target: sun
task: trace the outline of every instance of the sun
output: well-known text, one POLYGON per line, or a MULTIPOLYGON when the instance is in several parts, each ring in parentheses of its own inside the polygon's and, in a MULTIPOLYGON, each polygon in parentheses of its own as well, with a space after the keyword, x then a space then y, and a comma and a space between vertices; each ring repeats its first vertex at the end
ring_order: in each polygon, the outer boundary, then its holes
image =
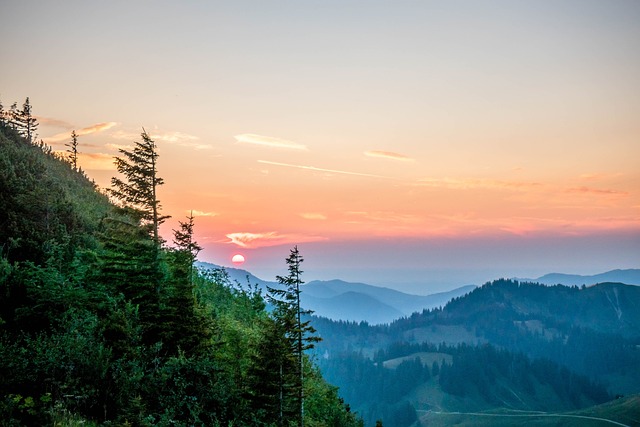
POLYGON ((244 263, 245 262, 245 258, 243 255, 239 254, 235 254, 232 258, 232 260, 233 264, 238 265, 240 265, 244 263))

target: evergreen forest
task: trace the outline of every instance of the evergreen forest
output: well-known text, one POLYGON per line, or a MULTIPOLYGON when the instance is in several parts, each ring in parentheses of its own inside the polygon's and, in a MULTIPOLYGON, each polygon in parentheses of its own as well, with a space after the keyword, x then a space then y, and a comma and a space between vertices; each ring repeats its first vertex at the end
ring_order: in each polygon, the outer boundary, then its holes
POLYGON ((307 353, 320 340, 299 304, 303 257, 294 247, 276 287, 264 295, 258 288, 231 281, 224 270, 199 270, 193 266, 200 247, 194 239, 195 217, 185 217, 167 241, 157 231, 166 217, 156 191, 163 183, 155 143, 144 130, 132 150, 121 150, 115 161, 119 173, 108 190, 102 192, 78 166, 78 155, 83 143, 75 132, 70 133, 67 153, 57 153, 37 138, 37 126, 28 97, 21 110, 15 103, 6 109, 0 107, 0 426, 71 425, 194 426, 363 426, 363 422, 339 396, 337 388, 326 382, 307 353))

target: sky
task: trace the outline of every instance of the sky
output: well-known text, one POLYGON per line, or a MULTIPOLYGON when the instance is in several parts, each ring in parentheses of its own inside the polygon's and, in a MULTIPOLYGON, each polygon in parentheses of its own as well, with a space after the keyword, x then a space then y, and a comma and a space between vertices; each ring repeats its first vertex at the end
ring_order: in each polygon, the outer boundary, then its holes
POLYGON ((101 188, 109 188, 118 149, 129 149, 145 128, 159 146, 159 173, 166 183, 158 190, 164 213, 173 216, 162 227, 166 240, 192 210, 203 261, 230 266, 233 254, 245 255, 243 267, 267 281, 286 273, 285 257, 296 244, 304 257, 304 280, 340 278, 424 294, 503 277, 537 277, 550 272, 593 274, 617 268, 640 268, 640 2, 635 0, 449 1, 308 0, 272 1, 0 1, 0 99, 5 107, 29 97, 39 123, 39 136, 55 150, 65 151, 72 129, 79 135, 80 166, 101 188))

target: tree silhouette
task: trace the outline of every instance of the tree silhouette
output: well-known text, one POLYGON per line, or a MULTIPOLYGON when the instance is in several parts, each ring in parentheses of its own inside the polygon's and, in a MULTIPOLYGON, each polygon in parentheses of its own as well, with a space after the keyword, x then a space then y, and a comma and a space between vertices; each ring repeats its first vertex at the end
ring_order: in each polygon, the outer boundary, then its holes
POLYGON ((160 246, 161 241, 158 232, 159 225, 163 223, 169 216, 160 215, 160 202, 157 197, 157 188, 165 182, 157 174, 157 162, 158 154, 156 145, 143 128, 141 135, 143 142, 136 142, 132 152, 124 149, 119 150, 125 158, 115 157, 116 170, 125 176, 126 182, 114 176, 111 181, 113 187, 109 192, 115 197, 124 203, 140 211, 142 220, 151 226, 150 232, 156 245, 160 246))
POLYGON ((301 316, 313 314, 311 310, 302 310, 300 303, 301 285, 305 282, 301 280, 302 271, 300 267, 304 260, 296 245, 286 260, 289 273, 286 277, 277 276, 276 280, 284 288, 278 289, 268 287, 270 302, 275 306, 274 315, 275 319, 284 327, 292 356, 295 361, 296 371, 291 379, 291 390, 297 414, 299 427, 304 427, 304 374, 303 357, 304 351, 314 347, 313 343, 321 340, 313 334, 317 331, 310 324, 309 320, 303 321, 301 316))
POLYGON ((69 159, 72 166, 74 170, 78 170, 77 166, 78 154, 78 144, 77 135, 74 129, 71 134, 71 141, 64 146, 70 147, 66 150, 69 155, 69 159))

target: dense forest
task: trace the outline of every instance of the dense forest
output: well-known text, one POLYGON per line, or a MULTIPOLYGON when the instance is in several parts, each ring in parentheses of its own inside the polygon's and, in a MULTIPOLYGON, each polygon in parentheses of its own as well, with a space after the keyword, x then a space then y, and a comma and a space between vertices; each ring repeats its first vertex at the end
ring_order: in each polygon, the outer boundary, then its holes
POLYGON ((337 388, 327 383, 306 353, 318 340, 299 305, 302 256, 295 247, 282 270, 289 272, 278 280, 280 286, 263 296, 257 289, 231 282, 223 270, 197 270, 193 265, 200 248, 194 238, 194 216, 185 218, 168 242, 158 234, 158 226, 165 219, 156 190, 162 184, 155 143, 144 130, 132 150, 122 150, 116 160, 117 174, 109 191, 100 191, 80 168, 77 159, 83 143, 74 132, 70 135, 67 152, 57 153, 36 137, 37 125, 28 98, 20 110, 15 103, 8 109, 0 108, 0 340, 0 426, 70 425, 345 426, 363 426, 362 421, 338 395, 337 388))
POLYGON ((237 283, 222 269, 197 268, 195 262, 201 248, 193 238, 197 218, 186 216, 166 241, 157 229, 166 218, 156 191, 162 185, 155 143, 144 129, 131 150, 122 149, 114 161, 118 173, 110 189, 100 190, 79 166, 82 139, 71 131, 66 151, 56 152, 37 138, 37 125, 28 98, 22 106, 0 107, 0 425, 87 425, 328 426, 339 427, 361 426, 407 427, 420 424, 421 414, 500 409, 536 411, 567 411, 602 403, 622 394, 640 393, 640 288, 610 282, 590 287, 548 286, 502 279, 491 282, 439 308, 431 309, 382 325, 331 320, 314 316, 300 306, 303 256, 295 246, 272 287, 237 283))
POLYGON ((510 408, 515 410, 560 411, 574 410, 605 402, 618 396, 640 393, 640 287, 614 283, 604 283, 589 287, 551 286, 501 279, 485 284, 466 295, 454 299, 441 308, 426 310, 384 325, 315 319, 314 324, 323 340, 314 351, 324 377, 338 386, 343 395, 368 423, 382 416, 386 426, 410 426, 405 420, 418 417, 419 411, 480 411, 495 408, 510 408))

